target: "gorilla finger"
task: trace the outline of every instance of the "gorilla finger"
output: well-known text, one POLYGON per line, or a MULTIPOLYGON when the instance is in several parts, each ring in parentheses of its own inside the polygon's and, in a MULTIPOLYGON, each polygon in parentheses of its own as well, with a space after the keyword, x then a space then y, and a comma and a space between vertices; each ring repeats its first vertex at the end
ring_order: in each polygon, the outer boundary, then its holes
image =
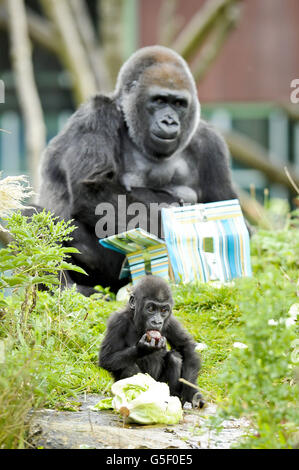
POLYGON ((166 347, 166 339, 165 337, 161 337, 159 341, 158 342, 157 347, 160 349, 162 349, 166 347))
POLYGON ((147 337, 147 335, 145 334, 140 338, 139 343, 146 344, 148 344, 147 337))

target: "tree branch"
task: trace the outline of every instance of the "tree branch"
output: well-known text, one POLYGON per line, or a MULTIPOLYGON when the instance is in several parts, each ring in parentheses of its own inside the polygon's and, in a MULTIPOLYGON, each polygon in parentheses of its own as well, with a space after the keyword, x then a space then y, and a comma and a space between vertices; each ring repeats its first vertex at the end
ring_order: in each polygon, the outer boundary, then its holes
POLYGON ((60 42, 59 54, 61 60, 69 71, 73 81, 73 85, 76 101, 80 103, 86 100, 97 91, 96 81, 89 64, 75 23, 72 14, 69 4, 66 0, 39 0, 46 14, 53 22, 58 31, 60 42))
POLYGON ((176 11, 178 0, 170 0, 162 2, 159 14, 158 23, 158 44, 164 45, 170 48, 177 34, 179 28, 182 21, 182 17, 176 14, 176 11))
POLYGON ((12 63, 15 76, 17 91, 25 125, 27 154, 29 158, 29 163, 33 183, 33 187, 36 191, 38 187, 39 172, 38 171, 40 157, 46 143, 46 133, 42 109, 35 82, 31 53, 31 45, 29 40, 24 0, 7 0, 7 8, 9 15, 11 50, 12 63))
POLYGON ((209 69, 211 65, 219 55, 225 41, 236 24, 240 16, 240 10, 239 5, 233 4, 227 7, 223 15, 216 22, 215 27, 207 41, 204 45, 198 59, 196 61, 192 66, 192 72, 196 82, 201 81, 209 69))
MULTIPOLYGON (((55 29, 53 27, 50 22, 44 19, 39 15, 34 12, 30 9, 26 7, 26 13, 28 29, 31 39, 35 41, 47 49, 55 54, 59 51, 59 42, 55 33, 55 29)), ((9 30, 9 22, 8 13, 6 8, 4 5, 0 7, 0 28, 4 29, 9 30)))
MULTIPOLYGON (((269 158, 269 155, 262 146, 255 142, 251 139, 234 131, 230 131, 229 133, 224 133, 226 141, 234 158, 238 161, 252 168, 256 168, 262 172, 268 177, 270 181, 282 184, 289 188, 294 192, 294 188, 286 174, 283 166, 272 163, 269 158)), ((296 170, 289 165, 288 167, 294 181, 297 186, 299 185, 299 176, 296 172, 296 170)))
POLYGON ((96 80, 98 89, 102 91, 111 91, 111 81, 108 69, 105 63, 103 52, 99 46, 92 22, 84 0, 73 0, 69 3, 84 47, 88 56, 89 62, 96 80))
POLYGON ((172 47, 188 61, 189 61, 202 45, 213 28, 215 23, 223 14, 226 7, 241 0, 208 0, 204 5, 195 15, 185 28, 183 30, 172 46, 172 47))
POLYGON ((103 47, 106 63, 109 68, 112 80, 111 86, 114 86, 120 68, 123 62, 123 29, 122 25, 123 17, 122 13, 123 9, 123 0, 100 0, 99 5, 99 9, 100 25, 103 47))

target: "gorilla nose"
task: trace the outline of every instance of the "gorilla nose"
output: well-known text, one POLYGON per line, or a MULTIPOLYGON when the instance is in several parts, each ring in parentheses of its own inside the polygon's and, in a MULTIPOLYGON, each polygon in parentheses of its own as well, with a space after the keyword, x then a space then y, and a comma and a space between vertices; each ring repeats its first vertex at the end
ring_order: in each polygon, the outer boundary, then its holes
POLYGON ((177 121, 170 115, 166 115, 161 121, 161 123, 168 126, 172 126, 176 125, 177 127, 177 121))
POLYGON ((163 322, 161 321, 152 321, 151 324, 152 329, 155 330, 160 330, 162 328, 163 324, 163 322))
POLYGON ((159 122, 158 127, 158 136, 162 138, 168 139, 172 139, 176 138, 179 132, 179 125, 177 121, 176 121, 171 117, 165 117, 159 122))

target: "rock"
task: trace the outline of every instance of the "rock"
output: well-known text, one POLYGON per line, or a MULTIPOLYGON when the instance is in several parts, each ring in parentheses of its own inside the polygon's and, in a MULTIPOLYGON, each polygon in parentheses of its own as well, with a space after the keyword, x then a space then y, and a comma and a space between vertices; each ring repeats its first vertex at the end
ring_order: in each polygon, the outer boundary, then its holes
POLYGON ((206 417, 216 413, 216 406, 208 405, 202 410, 184 410, 184 420, 177 425, 170 426, 162 425, 147 426, 135 425, 124 425, 122 418, 112 411, 106 411, 93 412, 88 407, 93 406, 103 397, 90 394, 75 399, 83 402, 78 411, 60 411, 44 409, 36 411, 32 414, 29 438, 30 443, 34 448, 57 449, 85 449, 89 448, 98 449, 166 449, 177 448, 181 449, 204 448, 228 448, 240 438, 248 428, 248 424, 243 420, 230 419, 224 422, 223 429, 218 435, 205 429, 206 417))

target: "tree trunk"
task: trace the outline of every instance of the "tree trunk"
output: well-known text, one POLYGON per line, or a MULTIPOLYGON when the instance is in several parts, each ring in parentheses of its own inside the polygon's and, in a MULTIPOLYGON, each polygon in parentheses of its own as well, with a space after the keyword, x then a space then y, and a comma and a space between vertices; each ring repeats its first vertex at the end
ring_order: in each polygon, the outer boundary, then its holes
POLYGON ((65 0, 40 0, 42 6, 45 12, 55 25, 58 32, 61 45, 59 52, 61 60, 71 75, 73 83, 75 98, 78 104, 87 100, 92 95, 96 93, 97 89, 96 81, 89 64, 68 2, 65 0))
MULTIPOLYGON (((34 12, 31 9, 27 8, 26 9, 27 24, 30 38, 53 53, 57 54, 59 50, 59 42, 55 33, 55 29, 49 21, 34 12)), ((5 5, 0 5, 0 28, 5 29, 9 31, 9 22, 8 13, 5 5)))
POLYGON ((108 69, 106 65, 103 52, 98 43, 98 39, 95 33, 94 28, 86 4, 83 0, 72 0, 70 4, 79 33, 87 54, 91 68, 95 77, 97 86, 100 91, 105 92, 111 91, 111 80, 108 69))
POLYGON ((44 122, 43 113, 35 82, 31 53, 31 45, 29 40, 24 0, 7 0, 6 4, 9 14, 10 33, 11 45, 11 55, 13 68, 16 82, 16 86, 25 126, 27 155, 28 155, 32 179, 32 185, 35 191, 38 189, 39 173, 38 169, 40 157, 46 143, 46 132, 44 122))
MULTIPOLYGON (((283 166, 272 163, 269 159, 269 155, 263 147, 249 138, 236 132, 232 131, 228 133, 224 133, 226 141, 234 158, 238 161, 252 168, 256 168, 266 175, 270 181, 282 184, 286 186, 295 192, 295 189, 287 176, 283 166)), ((299 176, 296 172, 296 170, 289 165, 289 171, 296 185, 299 186, 299 176)))
POLYGON ((196 82, 200 82, 209 70, 212 64, 218 56, 227 38, 230 34, 232 30, 236 25, 240 16, 240 9, 235 3, 227 7, 223 14, 216 23, 214 29, 201 50, 199 57, 193 65, 192 63, 192 72, 196 82))
POLYGON ((114 87, 119 70, 124 60, 123 51, 123 28, 122 24, 123 20, 123 0, 101 0, 99 4, 100 12, 100 29, 104 53, 107 65, 109 69, 112 81, 112 87, 114 87))

